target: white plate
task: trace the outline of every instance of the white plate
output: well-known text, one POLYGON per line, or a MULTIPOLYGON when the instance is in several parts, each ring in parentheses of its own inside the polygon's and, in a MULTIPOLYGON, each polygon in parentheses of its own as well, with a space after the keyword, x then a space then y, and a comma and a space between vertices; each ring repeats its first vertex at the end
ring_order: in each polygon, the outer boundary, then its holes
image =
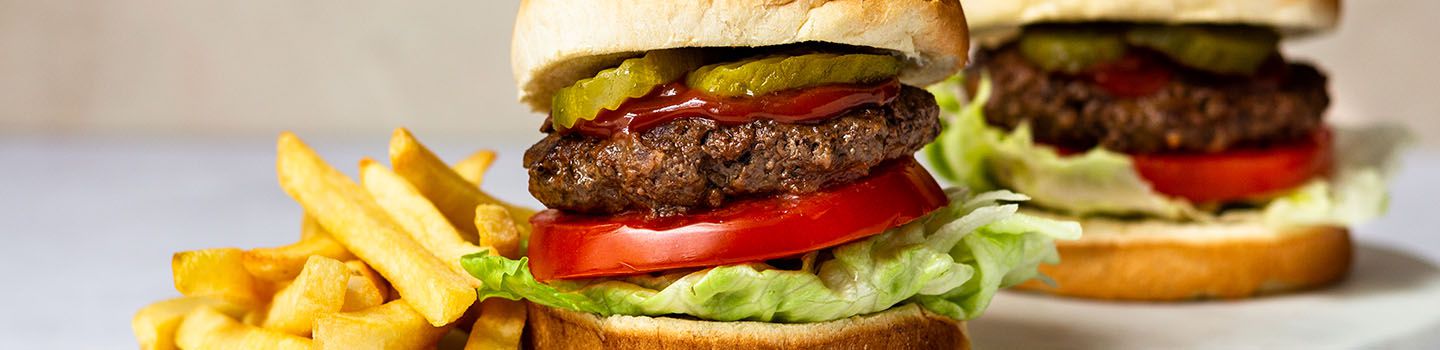
POLYGON ((1440 349, 1440 269, 1412 255, 1388 248, 1362 244, 1356 253, 1356 264, 1348 281, 1331 288, 1303 293, 1234 301, 1207 301, 1176 303, 1122 303, 1050 297, 1027 293, 1009 292, 998 295, 985 315, 969 325, 977 349, 1234 349, 1403 348, 1440 349))

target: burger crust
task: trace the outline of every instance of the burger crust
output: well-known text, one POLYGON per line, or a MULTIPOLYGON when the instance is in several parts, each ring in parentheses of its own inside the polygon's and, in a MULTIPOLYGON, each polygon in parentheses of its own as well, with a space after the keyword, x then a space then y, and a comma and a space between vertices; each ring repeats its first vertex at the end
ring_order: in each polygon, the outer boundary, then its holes
POLYGON ((930 349, 970 349, 964 322, 930 312, 912 303, 879 313, 820 323, 791 324, 741 321, 737 322, 715 322, 667 317, 613 316, 605 317, 533 304, 529 305, 529 321, 526 331, 527 348, 540 349, 930 349))
POLYGON ((512 65, 522 101, 538 111, 548 111, 553 92, 621 60, 649 50, 692 47, 757 47, 809 42, 823 42, 876 48, 892 51, 907 58, 907 65, 901 72, 900 81, 913 86, 925 86, 952 75, 967 63, 968 37, 964 14, 957 0, 907 0, 885 1, 847 0, 724 0, 702 1, 628 0, 524 0, 520 5, 512 41, 512 65))
POLYGON ((1056 288, 1034 279, 1016 288, 1068 296, 1101 299, 1147 301, 1174 301, 1200 299, 1233 299, 1320 287, 1341 281, 1348 273, 1352 257, 1352 245, 1347 228, 1335 226, 1316 226, 1282 229, 1269 228, 1257 223, 1180 223, 1153 221, 1127 222, 1111 220, 1083 220, 1081 224, 1086 235, 1077 241, 1056 241, 1062 262, 1057 265, 1041 265, 1040 271, 1055 281, 1056 288))
POLYGON ((1291 34, 1307 34, 1332 29, 1337 25, 1340 12, 1340 0, 1210 0, 1188 1, 1148 0, 1076 1, 1068 0, 1023 0, 997 1, 971 1, 965 3, 969 21, 977 36, 992 36, 1026 24, 1044 22, 1100 22, 1222 23, 1272 26, 1291 34))

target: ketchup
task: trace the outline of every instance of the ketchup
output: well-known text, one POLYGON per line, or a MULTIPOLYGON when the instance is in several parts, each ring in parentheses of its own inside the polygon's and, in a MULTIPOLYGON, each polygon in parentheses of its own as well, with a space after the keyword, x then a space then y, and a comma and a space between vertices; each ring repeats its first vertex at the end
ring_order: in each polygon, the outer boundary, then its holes
POLYGON ((1124 56, 1118 60, 1100 65, 1093 70, 1090 75, 1091 79, 1098 85, 1114 96, 1124 98, 1131 98, 1151 95, 1161 90, 1170 82, 1172 75, 1170 68, 1159 62, 1132 53, 1124 56))
POLYGON ((772 120, 784 123, 798 123, 824 120, 861 105, 882 105, 890 103, 898 96, 900 85, 896 79, 882 83, 866 85, 847 84, 831 85, 787 91, 756 97, 728 97, 711 95, 702 91, 692 89, 679 82, 662 85, 649 95, 627 101, 614 111, 602 110, 594 120, 582 120, 563 132, 578 132, 592 137, 607 138, 616 133, 641 132, 679 118, 688 117, 703 117, 725 125, 736 125, 758 120, 772 120))

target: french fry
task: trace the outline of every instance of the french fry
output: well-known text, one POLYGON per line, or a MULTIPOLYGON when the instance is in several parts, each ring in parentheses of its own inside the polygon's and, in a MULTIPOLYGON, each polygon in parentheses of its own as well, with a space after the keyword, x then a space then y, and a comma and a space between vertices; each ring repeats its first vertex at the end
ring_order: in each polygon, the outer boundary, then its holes
POLYGON ((459 275, 413 240, 389 216, 364 189, 325 162, 292 133, 281 134, 277 145, 278 157, 277 166, 281 187, 291 196, 346 248, 385 277, 400 295, 433 325, 438 326, 448 324, 461 316, 476 299, 475 291, 464 276, 459 275))
POLYGON ((361 261, 353 260, 345 263, 350 273, 346 291, 344 303, 340 311, 344 312, 361 310, 381 305, 385 302, 388 294, 388 288, 382 278, 361 261))
POLYGON ((266 312, 267 308, 261 308, 248 311, 240 318, 241 322, 245 324, 258 327, 262 325, 265 319, 266 312))
POLYGON ((389 150, 393 170, 407 180, 436 206, 455 227, 469 239, 478 235, 474 224, 475 207, 481 204, 495 204, 505 207, 518 227, 521 237, 528 237, 530 230, 529 217, 536 212, 532 209, 506 203, 492 197, 445 165, 441 159, 417 141, 407 129, 396 129, 392 137, 389 150))
POLYGON ((407 304, 405 298, 368 309, 355 312, 346 312, 331 314, 321 318, 317 322, 314 334, 316 344, 319 349, 420 349, 433 347, 449 328, 433 326, 407 304))
POLYGON ((308 260, 310 256, 322 256, 338 260, 350 260, 356 258, 343 246, 322 230, 308 235, 304 235, 299 242, 283 246, 271 248, 259 248, 246 251, 243 257, 244 266, 250 274, 264 280, 271 281, 282 281, 295 279, 308 260))
POLYGON ((196 297, 212 297, 249 307, 258 307, 269 297, 262 294, 263 287, 243 266, 243 251, 235 248, 218 248, 175 253, 172 257, 172 271, 175 287, 182 295, 196 297))
POLYGON ((521 338, 527 315, 526 307, 524 301, 516 301, 497 298, 490 298, 480 303, 480 315, 476 320, 467 340, 465 350, 506 349, 510 350, 519 349, 521 338))
POLYGON ((132 328, 141 348, 147 350, 158 350, 177 349, 175 342, 175 334, 185 315, 200 307, 211 307, 224 314, 233 316, 245 313, 246 309, 238 305, 218 299, 206 297, 178 297, 150 304, 138 311, 132 320, 132 328))
POLYGON ((302 216, 301 237, 302 241, 312 237, 320 235, 327 236, 331 236, 320 224, 312 215, 307 213, 302 216))
POLYGON ((347 286, 351 273, 343 262, 318 255, 309 258, 302 271, 292 284, 281 290, 276 294, 264 318, 263 327, 301 336, 309 336, 313 328, 315 319, 324 314, 340 312, 344 302, 347 286))
POLYGON ((176 332, 176 344, 182 349, 310 349, 312 345, 310 339, 280 332, 243 324, 209 306, 201 306, 187 314, 176 332))
MULTIPOLYGON (((467 339, 465 350, 481 349, 518 349, 527 316, 525 302, 508 300, 497 298, 490 298, 480 303, 478 316, 467 339)), ((509 258, 517 258, 519 254, 519 237, 515 224, 502 207, 490 204, 483 204, 476 207, 475 224, 479 231, 479 238, 482 244, 494 248, 494 253, 509 258)))
POLYGON ((435 206, 403 178, 385 167, 369 159, 361 161, 361 183, 380 205, 415 241, 419 243, 435 256, 445 262, 458 274, 467 277, 473 287, 479 287, 479 281, 470 276, 463 268, 460 262, 462 256, 481 251, 480 247, 464 240, 456 229, 435 206))
POLYGON ((452 166, 452 169, 463 178, 475 186, 480 186, 483 182, 484 175, 492 164, 496 157, 496 152, 489 150, 480 150, 463 159, 452 166))
POLYGON ((460 350, 464 349, 468 340, 468 333, 458 328, 452 328, 441 338, 436 346, 436 350, 460 350))
POLYGON ((478 230, 479 240, 482 246, 492 247, 498 255, 513 259, 519 257, 520 239, 517 226, 504 208, 498 205, 488 204, 482 204, 476 207, 475 224, 478 230))

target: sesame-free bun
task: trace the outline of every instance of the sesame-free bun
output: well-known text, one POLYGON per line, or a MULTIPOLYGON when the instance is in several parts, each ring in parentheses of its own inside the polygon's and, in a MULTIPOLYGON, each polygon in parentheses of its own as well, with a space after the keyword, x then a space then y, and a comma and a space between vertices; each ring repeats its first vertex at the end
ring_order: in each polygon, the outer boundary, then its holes
POLYGON ((879 313, 817 323, 716 322, 668 317, 621 316, 602 317, 597 315, 547 307, 531 303, 525 337, 529 349, 744 349, 752 350, 775 349, 970 349, 964 323, 926 310, 914 304, 903 305, 879 313))
POLYGON ((549 111, 552 93, 618 62, 650 50, 693 47, 759 47, 808 42, 823 42, 882 49, 907 59, 900 78, 906 84, 924 86, 948 77, 963 67, 967 60, 968 38, 964 15, 958 0, 721 0, 699 1, 677 0, 522 0, 518 13, 512 41, 512 65, 522 101, 538 111, 549 111))
POLYGON ((1084 235, 1080 240, 1055 242, 1062 262, 1057 265, 1041 265, 1040 271, 1054 280, 1056 288, 1033 279, 1017 288, 1076 297, 1119 300, 1170 301, 1201 299, 1229 299, 1315 288, 1341 281, 1347 274, 1351 265, 1352 245, 1346 228, 1337 226, 1314 226, 1283 228, 1271 227, 1257 221, 1186 223, 1156 220, 1081 219, 1084 235))
POLYGON ((1097 21, 1122 22, 1183 23, 1244 24, 1276 27, 1286 33, 1299 34, 1330 29, 1337 24, 1340 8, 1340 0, 1082 0, 967 0, 963 2, 971 25, 977 35, 1009 30, 1025 24, 1045 22, 1093 22, 1097 21))

